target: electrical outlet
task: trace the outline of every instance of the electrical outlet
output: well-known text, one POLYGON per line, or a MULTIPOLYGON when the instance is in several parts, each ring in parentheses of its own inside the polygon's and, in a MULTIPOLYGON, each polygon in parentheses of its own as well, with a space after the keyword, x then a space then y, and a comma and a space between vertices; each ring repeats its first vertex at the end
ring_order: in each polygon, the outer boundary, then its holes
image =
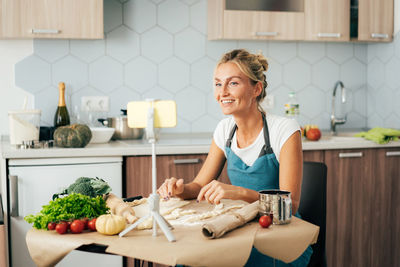
POLYGON ((107 96, 85 96, 81 97, 81 110, 84 111, 109 112, 109 97, 107 96))
POLYGON ((262 103, 261 104, 262 107, 267 110, 270 110, 274 108, 274 96, 269 94, 264 98, 264 99, 262 103))

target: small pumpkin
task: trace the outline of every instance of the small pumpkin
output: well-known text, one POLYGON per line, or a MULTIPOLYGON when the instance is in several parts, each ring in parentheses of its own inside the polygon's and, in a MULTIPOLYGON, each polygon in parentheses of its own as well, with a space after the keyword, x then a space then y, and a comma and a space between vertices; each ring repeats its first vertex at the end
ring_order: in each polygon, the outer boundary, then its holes
POLYGON ((118 215, 106 214, 98 217, 96 221, 96 228, 99 233, 107 235, 114 235, 119 233, 123 230, 124 230, 126 226, 126 222, 124 217, 118 215))
POLYGON ((55 146, 59 147, 72 148, 76 148, 85 147, 89 142, 92 136, 91 130, 87 125, 79 124, 75 124, 71 125, 58 127, 55 131, 53 136, 54 140, 55 146))

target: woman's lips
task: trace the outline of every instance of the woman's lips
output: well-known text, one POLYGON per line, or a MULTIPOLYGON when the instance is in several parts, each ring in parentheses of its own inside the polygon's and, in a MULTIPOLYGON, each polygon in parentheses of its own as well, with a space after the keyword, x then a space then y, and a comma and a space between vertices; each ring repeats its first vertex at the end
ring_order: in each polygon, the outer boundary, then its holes
POLYGON ((222 102, 220 103, 225 104, 230 104, 234 102, 234 100, 230 99, 225 99, 220 101, 222 102))

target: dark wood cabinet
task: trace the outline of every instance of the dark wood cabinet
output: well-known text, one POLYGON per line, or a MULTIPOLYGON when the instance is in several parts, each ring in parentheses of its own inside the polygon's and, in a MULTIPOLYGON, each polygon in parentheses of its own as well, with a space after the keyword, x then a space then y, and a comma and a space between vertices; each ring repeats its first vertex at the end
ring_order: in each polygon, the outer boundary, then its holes
POLYGON ((376 161, 374 165, 375 170, 373 173, 372 186, 373 190, 370 196, 371 210, 371 217, 370 221, 371 227, 371 252, 370 256, 371 266, 400 266, 400 258, 399 254, 400 248, 400 148, 392 148, 388 149, 375 149, 376 161))
POLYGON ((325 152, 325 162, 328 168, 327 179, 327 217, 326 236, 327 256, 328 266, 369 266, 368 255, 370 255, 370 208, 369 206, 371 194, 371 179, 373 154, 371 150, 332 150, 325 152))
POLYGON ((303 161, 320 162, 324 162, 324 151, 322 150, 305 150, 307 151, 303 151, 303 161))
POLYGON ((400 251, 400 194, 400 149, 388 148, 372 148, 374 149, 329 150, 325 151, 325 162, 328 168, 327 187, 327 236, 326 241, 328 266, 400 266, 400 260, 397 252, 400 251))
MULTIPOLYGON (((195 155, 160 155, 156 157, 157 175, 157 188, 163 183, 166 178, 175 177, 179 179, 183 178, 186 183, 192 181, 199 171, 206 158, 207 154, 197 154, 195 155)), ((152 171, 152 156, 133 156, 126 158, 126 196, 132 196, 141 195, 146 197, 151 193, 152 171)))

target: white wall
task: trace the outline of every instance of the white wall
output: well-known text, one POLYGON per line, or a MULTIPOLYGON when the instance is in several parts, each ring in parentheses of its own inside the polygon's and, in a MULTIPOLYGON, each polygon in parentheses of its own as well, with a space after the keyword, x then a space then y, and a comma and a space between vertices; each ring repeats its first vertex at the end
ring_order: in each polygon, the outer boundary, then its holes
POLYGON ((33 108, 34 99, 33 95, 15 86, 14 77, 14 64, 29 55, 33 52, 33 44, 32 40, 0 40, 0 126, 0 135, 8 135, 9 130, 8 123, 8 111, 10 110, 21 109, 25 97, 29 98, 27 108, 33 108))
MULTIPOLYGON (((8 110, 21 109, 25 97, 28 97, 28 107, 33 108, 34 98, 32 94, 21 89, 15 86, 14 71, 14 65, 20 60, 33 53, 33 44, 32 40, 0 40, 0 126, 0 135, 7 135, 9 131, 8 122, 8 110)), ((400 0, 394 0, 394 4, 395 8, 394 13, 394 34, 398 33, 400 30, 400 0)))
POLYGON ((396 35, 400 29, 400 0, 394 0, 394 35, 396 35))

